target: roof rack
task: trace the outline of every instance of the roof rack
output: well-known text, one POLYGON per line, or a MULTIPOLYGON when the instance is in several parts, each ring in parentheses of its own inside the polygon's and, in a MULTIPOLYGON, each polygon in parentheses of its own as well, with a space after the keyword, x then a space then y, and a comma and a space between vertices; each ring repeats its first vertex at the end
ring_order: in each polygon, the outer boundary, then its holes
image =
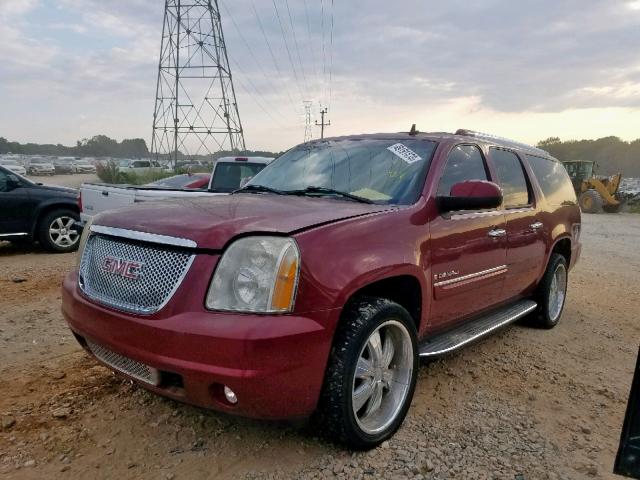
POLYGON ((481 139, 492 140, 504 144, 513 146, 544 154, 547 156, 550 156, 549 152, 534 146, 495 135, 466 129, 458 129, 455 133, 455 135, 465 136, 477 138, 481 139))

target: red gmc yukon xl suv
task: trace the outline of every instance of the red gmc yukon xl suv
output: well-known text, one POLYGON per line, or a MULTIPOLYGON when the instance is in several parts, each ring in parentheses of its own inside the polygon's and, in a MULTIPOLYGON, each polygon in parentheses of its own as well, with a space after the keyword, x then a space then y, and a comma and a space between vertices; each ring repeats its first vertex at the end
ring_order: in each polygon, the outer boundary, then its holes
POLYGON ((142 205, 99 214, 82 234, 79 267, 63 281, 63 314, 80 344, 100 362, 152 391, 188 403, 245 416, 276 419, 314 416, 331 438, 355 449, 372 448, 392 435, 401 425, 413 397, 420 358, 434 358, 452 351, 526 316, 529 322, 548 329, 558 324, 566 297, 568 272, 580 256, 580 213, 572 186, 563 166, 544 151, 504 139, 468 131, 426 134, 414 131, 410 133, 363 135, 313 141, 291 149, 231 195, 142 205))

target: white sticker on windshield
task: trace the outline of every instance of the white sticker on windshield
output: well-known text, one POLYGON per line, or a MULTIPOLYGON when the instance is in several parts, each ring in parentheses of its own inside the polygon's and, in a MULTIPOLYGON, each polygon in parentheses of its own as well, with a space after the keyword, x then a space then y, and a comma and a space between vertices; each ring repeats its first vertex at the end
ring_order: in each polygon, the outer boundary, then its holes
POLYGON ((406 146, 400 143, 398 143, 386 148, 407 163, 410 164, 423 160, 419 155, 406 146))

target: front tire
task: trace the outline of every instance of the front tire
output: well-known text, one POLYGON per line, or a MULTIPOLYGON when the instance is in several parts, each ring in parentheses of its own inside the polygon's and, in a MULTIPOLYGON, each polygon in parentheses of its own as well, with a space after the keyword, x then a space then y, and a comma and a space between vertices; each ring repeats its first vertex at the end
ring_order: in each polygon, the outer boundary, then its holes
POLYGON ((602 212, 603 204, 603 199, 599 192, 595 190, 591 189, 582 193, 579 198, 579 204, 582 212, 589 213, 598 213, 602 212))
POLYGON ((414 320, 403 307, 389 300, 375 297, 363 297, 347 307, 336 333, 327 368, 323 390, 320 400, 317 420, 330 439, 357 450, 365 450, 373 448, 392 436, 401 425, 408 411, 415 388, 418 364, 417 335, 414 320))
POLYGON ((538 304, 538 309, 533 320, 535 325, 542 328, 550 329, 555 327, 559 323, 564 307, 566 299, 568 279, 568 266, 565 257, 556 253, 552 253, 550 260, 537 292, 536 297, 538 304))
POLYGON ((45 214, 41 219, 37 228, 39 242, 45 250, 56 253, 64 253, 76 250, 78 246, 80 235, 74 228, 75 223, 79 221, 79 216, 75 211, 64 209, 57 209, 45 214))

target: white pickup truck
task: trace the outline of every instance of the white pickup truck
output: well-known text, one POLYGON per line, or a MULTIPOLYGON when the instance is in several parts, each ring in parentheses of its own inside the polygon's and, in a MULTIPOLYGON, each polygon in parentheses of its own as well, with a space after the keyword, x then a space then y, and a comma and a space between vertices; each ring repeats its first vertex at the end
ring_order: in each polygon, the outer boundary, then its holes
POLYGON ((217 160, 215 165, 207 188, 196 189, 163 187, 155 185, 136 186, 128 185, 114 185, 94 183, 83 183, 80 188, 81 218, 81 223, 85 223, 96 214, 141 202, 156 201, 179 197, 192 197, 228 194, 244 185, 274 159, 269 157, 224 157, 217 160))

